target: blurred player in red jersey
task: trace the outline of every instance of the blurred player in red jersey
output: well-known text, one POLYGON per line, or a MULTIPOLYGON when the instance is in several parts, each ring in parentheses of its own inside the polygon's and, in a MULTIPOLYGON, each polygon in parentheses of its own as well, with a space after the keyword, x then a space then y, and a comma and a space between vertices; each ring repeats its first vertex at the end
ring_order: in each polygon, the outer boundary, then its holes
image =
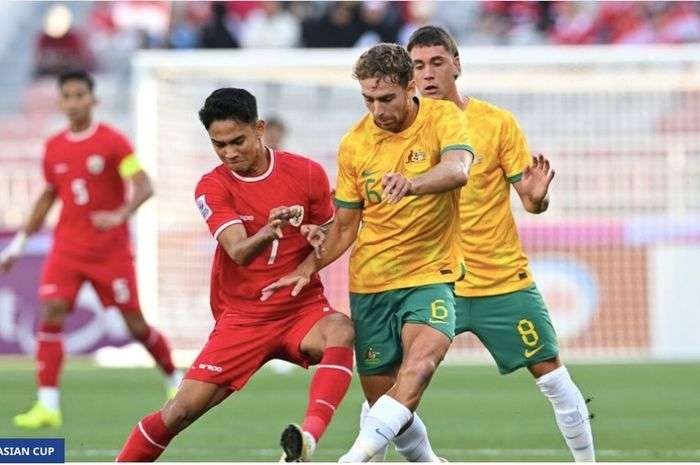
POLYGON ((166 385, 169 397, 173 397, 183 374, 173 366, 167 341, 157 330, 146 323, 140 309, 127 220, 153 192, 149 176, 142 170, 127 139, 120 133, 107 125, 93 120, 92 112, 96 102, 93 77, 82 71, 65 73, 59 78, 60 106, 69 121, 69 127, 46 141, 43 168, 46 185, 42 194, 36 202, 25 226, 0 254, 0 271, 6 272, 21 255, 28 237, 40 229, 49 210, 58 198, 62 204, 60 217, 54 232, 53 247, 44 265, 39 291, 43 307, 37 337, 37 366, 38 400, 28 412, 15 416, 14 425, 26 428, 57 427, 62 424, 59 397, 59 378, 64 354, 62 336, 64 323, 74 304, 77 293, 85 280, 91 283, 104 306, 117 306, 132 336, 143 344, 166 375, 166 385), (127 198, 126 182, 132 185, 133 194, 127 198))
POLYGON ((282 434, 283 459, 288 462, 308 461, 351 382, 354 334, 353 325, 348 317, 331 309, 318 276, 314 275, 309 285, 295 299, 280 292, 264 302, 260 301, 261 290, 279 277, 291 273, 324 238, 319 226, 332 222, 334 213, 328 179, 320 165, 302 156, 272 149, 261 143, 266 124, 258 118, 255 96, 242 89, 224 88, 214 91, 198 114, 222 163, 200 179, 195 195, 197 206, 217 244, 211 272, 211 307, 216 323, 208 341, 187 373, 178 394, 160 410, 145 417, 135 426, 118 456, 116 461, 151 461, 156 459, 178 433, 233 392, 242 389, 250 378, 263 364, 274 358, 283 359, 304 367, 319 364, 310 384, 308 405, 302 425, 289 424, 282 434))

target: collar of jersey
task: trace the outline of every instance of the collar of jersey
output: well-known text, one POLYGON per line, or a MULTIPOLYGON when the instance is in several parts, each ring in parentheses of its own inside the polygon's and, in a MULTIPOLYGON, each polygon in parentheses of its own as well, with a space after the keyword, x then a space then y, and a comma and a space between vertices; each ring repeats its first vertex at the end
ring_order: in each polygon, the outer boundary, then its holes
POLYGON ((267 146, 264 147, 269 151, 270 155, 270 163, 268 168, 265 173, 255 177, 245 177, 240 175, 236 173, 232 170, 229 170, 233 177, 241 181, 246 182, 254 182, 263 180, 267 178, 272 172, 274 167, 275 159, 275 155, 274 150, 267 146))
POLYGON ((88 139, 92 137, 96 133, 99 123, 94 120, 87 129, 79 132, 73 132, 68 129, 65 134, 66 139, 71 142, 80 142, 88 139))
POLYGON ((373 135, 378 138, 393 137, 404 139, 411 137, 414 133, 422 127, 426 117, 427 111, 424 98, 413 97, 413 99, 418 105, 418 111, 415 119, 409 127, 400 132, 396 133, 379 128, 374 122, 371 116, 368 119, 371 126, 373 135))

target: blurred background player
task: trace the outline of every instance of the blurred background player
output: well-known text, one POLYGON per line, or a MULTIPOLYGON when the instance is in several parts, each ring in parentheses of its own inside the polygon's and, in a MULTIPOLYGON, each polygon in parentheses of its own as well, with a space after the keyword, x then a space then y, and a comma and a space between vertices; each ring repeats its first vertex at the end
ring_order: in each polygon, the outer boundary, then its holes
MULTIPOLYGON (((292 274, 281 279, 263 290, 267 294, 285 286, 293 286, 292 295, 297 295, 316 272, 340 257, 358 239, 350 258, 350 308, 357 336, 355 348, 358 367, 365 396, 372 405, 354 445, 339 461, 344 462, 365 462, 393 438, 401 445, 406 438, 411 446, 415 431, 425 431, 425 426, 414 412, 437 367, 447 351, 454 335, 454 300, 452 283, 464 274, 456 243, 458 228, 458 188, 465 184, 471 157, 464 114, 450 103, 416 98, 411 59, 404 48, 395 44, 378 44, 362 54, 354 66, 354 76, 359 82, 368 113, 342 138, 338 158, 338 177, 335 200, 338 210, 320 259, 312 255, 292 274)), ((413 461, 439 461, 428 445, 408 453, 413 461)))
POLYGON ((304 367, 319 364, 310 384, 308 405, 302 425, 291 424, 282 432, 283 461, 308 461, 351 383, 354 333, 349 317, 332 310, 323 293, 323 287, 317 273, 311 277, 311 282, 297 298, 279 294, 264 302, 260 300, 261 289, 276 278, 290 272, 320 244, 317 225, 327 224, 334 216, 328 180, 322 166, 305 157, 269 148, 262 143, 266 123, 258 118, 256 98, 244 89, 224 88, 213 91, 198 114, 222 164, 202 177, 196 189, 196 203, 217 244, 211 275, 211 309, 217 323, 208 341, 188 371, 177 395, 161 409, 143 418, 132 430, 116 461, 151 461, 156 459, 178 433, 233 392, 241 390, 259 368, 274 357, 284 359, 304 367))
POLYGON ((61 109, 69 121, 69 127, 46 141, 43 168, 46 186, 36 202, 24 227, 0 254, 0 271, 7 272, 21 255, 28 237, 40 229, 49 210, 58 198, 62 204, 60 218, 54 233, 53 248, 44 265, 39 292, 43 305, 37 337, 38 345, 36 355, 37 366, 38 400, 28 412, 13 417, 15 425, 26 428, 57 427, 62 424, 59 396, 59 380, 64 354, 62 331, 67 317, 73 307, 77 293, 85 281, 92 284, 104 307, 115 306, 119 309, 132 336, 144 345, 166 376, 166 386, 169 396, 173 396, 182 376, 173 364, 168 343, 162 334, 146 323, 140 309, 127 220, 153 193, 149 177, 141 167, 128 140, 120 133, 106 124, 94 121, 92 113, 96 103, 93 78, 81 70, 62 74, 58 80, 61 109), (132 186, 133 193, 126 197, 126 182, 132 186))
POLYGON ((520 242, 510 206, 510 185, 515 189, 526 211, 536 214, 546 211, 549 205, 548 188, 554 176, 548 160, 541 155, 531 157, 524 134, 512 114, 487 102, 461 94, 456 85, 456 79, 462 70, 456 42, 444 29, 426 25, 414 32, 407 46, 414 64, 416 83, 421 94, 427 98, 451 100, 466 114, 469 139, 474 145, 475 158, 470 175, 470 183, 462 189, 460 200, 461 233, 459 242, 468 270, 465 280, 456 283, 457 307, 456 334, 470 331, 476 335, 493 356, 502 375, 526 366, 535 379, 538 387, 552 405, 557 424, 576 461, 594 461, 595 455, 588 409, 584 398, 560 360, 557 338, 543 299, 535 284, 520 242))
POLYGON ((266 119, 266 127, 264 137, 264 141, 265 145, 275 150, 279 150, 284 144, 284 140, 287 134, 287 129, 282 119, 276 116, 273 116, 266 119))

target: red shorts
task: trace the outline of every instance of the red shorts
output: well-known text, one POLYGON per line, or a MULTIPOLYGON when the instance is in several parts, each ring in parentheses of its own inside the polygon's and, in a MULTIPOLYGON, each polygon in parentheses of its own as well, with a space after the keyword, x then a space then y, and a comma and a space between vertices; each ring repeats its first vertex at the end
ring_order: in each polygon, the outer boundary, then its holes
POLYGON ((206 344, 184 377, 186 378, 229 387, 237 391, 241 390, 253 374, 268 361, 274 358, 286 360, 305 368, 312 363, 300 350, 300 344, 306 335, 320 319, 335 312, 325 300, 299 308, 285 318, 256 325, 241 326, 226 315, 220 317, 206 344))
POLYGON ((106 259, 86 260, 63 252, 52 251, 45 261, 42 273, 39 290, 39 297, 42 302, 55 299, 66 299, 72 308, 78 292, 85 281, 90 282, 104 307, 115 306, 124 312, 139 311, 139 305, 135 272, 132 258, 130 254, 122 254, 110 256, 106 259))

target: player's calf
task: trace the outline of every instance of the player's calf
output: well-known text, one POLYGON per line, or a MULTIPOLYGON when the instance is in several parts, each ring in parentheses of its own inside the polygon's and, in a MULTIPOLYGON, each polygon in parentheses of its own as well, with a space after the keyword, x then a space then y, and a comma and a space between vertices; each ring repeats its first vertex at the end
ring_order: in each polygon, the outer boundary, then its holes
POLYGON ((590 421, 590 415, 584 398, 580 391, 571 378, 565 366, 560 367, 539 377, 536 382, 541 391, 551 403, 555 414, 556 422, 576 462, 584 461, 589 462, 595 461, 595 452, 590 421))

